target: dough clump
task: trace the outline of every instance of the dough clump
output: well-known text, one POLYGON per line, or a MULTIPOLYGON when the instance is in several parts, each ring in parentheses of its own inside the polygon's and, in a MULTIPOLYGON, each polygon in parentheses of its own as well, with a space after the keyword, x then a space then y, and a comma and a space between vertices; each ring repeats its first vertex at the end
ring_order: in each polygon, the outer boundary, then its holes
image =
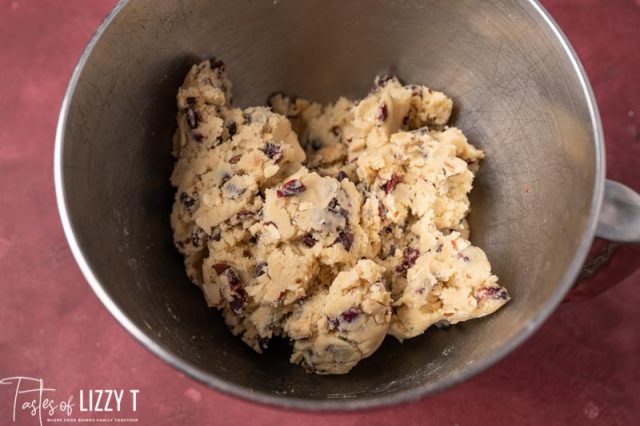
POLYGON ((213 58, 193 66, 177 94, 178 128, 173 139, 173 154, 177 160, 170 181, 177 189, 171 219, 176 248, 184 255, 188 277, 203 290, 207 304, 220 310, 230 330, 258 353, 265 350, 274 336, 288 337, 293 343, 292 361, 317 374, 343 374, 377 350, 388 333, 401 340, 418 336, 432 325, 443 326, 492 314, 509 300, 508 291, 499 285, 483 250, 470 244, 466 217, 470 210, 468 195, 483 152, 470 144, 459 129, 447 126, 453 103, 446 95, 423 86, 402 84, 395 76, 377 76, 372 91, 358 102, 342 98, 327 106, 278 93, 268 98, 267 107, 236 108, 232 106, 232 87, 224 62, 213 58))

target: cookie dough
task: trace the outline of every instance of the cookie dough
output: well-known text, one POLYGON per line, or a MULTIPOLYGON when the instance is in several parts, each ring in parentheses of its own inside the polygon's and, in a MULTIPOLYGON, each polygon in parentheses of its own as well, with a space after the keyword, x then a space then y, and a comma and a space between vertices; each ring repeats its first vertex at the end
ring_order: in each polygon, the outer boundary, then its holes
POLYGON ((453 103, 446 95, 423 86, 403 85, 395 76, 377 76, 372 91, 358 102, 342 98, 329 106, 283 94, 271 95, 266 107, 238 108, 232 107, 232 88, 224 62, 214 58, 193 66, 178 93, 178 127, 173 140, 173 154, 177 161, 170 181, 177 190, 171 220, 176 247, 184 255, 187 274, 202 290, 208 305, 220 309, 230 330, 258 353, 267 349, 274 335, 292 340, 292 361, 317 374, 345 374, 361 360, 373 354, 388 333, 401 340, 417 336, 433 325, 444 326, 494 313, 510 299, 506 290, 499 286, 484 252, 469 242, 468 195, 483 152, 471 145, 459 129, 447 126, 453 103))

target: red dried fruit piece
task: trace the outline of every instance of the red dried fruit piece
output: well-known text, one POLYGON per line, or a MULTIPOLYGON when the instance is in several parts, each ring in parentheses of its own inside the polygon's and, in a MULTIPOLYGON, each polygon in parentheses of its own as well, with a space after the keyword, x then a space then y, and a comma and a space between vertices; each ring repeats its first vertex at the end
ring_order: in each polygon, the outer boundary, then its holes
POLYGON ((310 248, 314 246, 316 243, 317 242, 315 238, 310 234, 306 234, 301 238, 303 243, 308 247, 310 248))
POLYGON ((501 287, 481 287, 474 292, 474 297, 479 300, 490 299, 488 298, 499 300, 508 300, 509 296, 507 290, 501 287))
POLYGON ((349 177, 347 175, 344 171, 341 171, 337 174, 336 179, 339 181, 341 181, 349 177))
POLYGON ((328 210, 332 213, 342 216, 348 224, 349 214, 349 212, 341 206, 338 203, 337 199, 333 198, 330 202, 328 206, 328 210))
POLYGON ((396 267, 396 272, 400 273, 404 272, 413 266, 420 255, 420 253, 417 249, 410 247, 406 247, 403 252, 403 260, 401 264, 396 267))
POLYGON ((387 194, 393 191, 396 187, 402 180, 402 177, 397 175, 398 174, 393 173, 390 179, 382 185, 381 184, 381 189, 387 194))
POLYGON ((260 149, 267 157, 271 159, 275 162, 277 162, 281 159, 283 155, 281 146, 277 144, 271 142, 267 142, 264 147, 260 149))
POLYGON ((216 272, 219 276, 220 275, 226 271, 230 266, 226 264, 221 263, 217 263, 217 264, 212 265, 212 267, 216 272))
POLYGON ((344 312, 340 315, 341 319, 347 322, 347 323, 351 323, 352 322, 359 317, 362 312, 359 308, 350 308, 350 309, 344 312))
POLYGON ((378 212, 381 219, 385 219, 387 214, 387 210, 385 206, 379 200, 378 207, 378 212))
POLYGON ((282 187, 276 190, 276 194, 278 198, 294 196, 299 194, 305 191, 306 188, 299 179, 292 179, 284 184, 282 187))
POLYGON ((379 107, 378 112, 377 117, 376 117, 378 120, 383 122, 386 121, 386 120, 388 116, 388 108, 385 102, 379 107))
POLYGON ((354 236, 348 228, 339 233, 337 240, 336 238, 336 243, 341 243, 346 251, 350 251, 350 249, 352 245, 354 240, 354 236))
POLYGON ((228 162, 231 164, 235 164, 241 159, 242 155, 243 154, 238 154, 230 158, 228 162))
POLYGON ((471 259, 467 256, 461 253, 460 252, 457 256, 457 258, 463 260, 465 262, 469 262, 470 260, 471 259))
POLYGON ((232 290, 236 290, 242 287, 242 283, 238 275, 235 270, 231 268, 227 268, 225 271, 225 275, 232 290))

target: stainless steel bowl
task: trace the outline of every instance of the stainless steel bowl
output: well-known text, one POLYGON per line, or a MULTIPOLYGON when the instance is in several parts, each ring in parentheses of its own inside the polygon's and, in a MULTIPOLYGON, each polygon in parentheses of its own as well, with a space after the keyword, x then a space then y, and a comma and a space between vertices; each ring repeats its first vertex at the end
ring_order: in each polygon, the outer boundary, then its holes
POLYGON ((172 365, 218 390, 257 402, 304 409, 350 409, 388 405, 413 400, 461 382, 499 360, 533 333, 564 297, 574 281, 593 238, 603 193, 604 168, 602 128, 588 81, 571 47, 546 12, 534 0, 450 1, 404 0, 256 0, 214 1, 132 0, 121 2, 101 26, 77 65, 62 107, 56 142, 56 187, 62 221, 74 255, 94 291, 119 322, 147 348, 172 365), (169 214, 172 201, 170 141, 175 125, 175 93, 191 64, 214 55, 227 61, 238 106, 263 104, 269 93, 280 90, 327 102, 341 95, 364 96, 377 72, 392 71, 408 82, 427 84, 452 96, 456 106, 454 121, 487 155, 472 194, 472 241, 485 249, 502 284, 509 289, 514 299, 495 315, 446 329, 434 329, 402 344, 389 337, 378 352, 344 376, 315 376, 288 362, 289 348, 284 344, 258 356, 228 332, 217 312, 207 308, 200 292, 185 276, 181 257, 172 245, 169 214))

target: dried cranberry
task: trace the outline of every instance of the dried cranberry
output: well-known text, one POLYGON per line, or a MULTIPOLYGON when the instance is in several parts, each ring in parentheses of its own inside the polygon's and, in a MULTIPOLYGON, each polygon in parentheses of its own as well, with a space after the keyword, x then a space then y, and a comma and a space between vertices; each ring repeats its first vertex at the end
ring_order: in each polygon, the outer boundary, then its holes
POLYGON ((406 247, 403 252, 403 259, 401 264, 396 267, 396 272, 400 273, 404 272, 413 266, 421 253, 417 249, 410 247, 406 247))
POLYGON ((301 238, 303 243, 308 247, 310 248, 314 246, 316 243, 317 242, 315 238, 310 234, 306 234, 301 238))
POLYGON ((381 188, 387 194, 393 191, 396 187, 402 180, 402 178, 394 173, 393 172, 390 179, 382 185, 381 184, 381 188))
POLYGON ((508 292, 504 288, 498 287, 483 287, 477 290, 476 289, 474 296, 479 300, 487 299, 489 298, 499 300, 508 300, 509 298, 508 292))
POLYGON ((219 276, 220 275, 226 271, 229 267, 229 265, 222 263, 219 263, 212 265, 212 267, 216 272, 219 276))
POLYGON ((283 154, 282 151, 282 147, 279 145, 271 142, 267 142, 264 147, 260 149, 267 157, 271 159, 275 162, 277 162, 281 159, 283 154))
POLYGON ((461 253, 459 253, 457 257, 465 262, 470 262, 470 258, 467 256, 461 253))
POLYGON ((238 163, 242 156, 242 154, 237 154, 229 159, 228 161, 230 164, 234 164, 238 163))
POLYGON ((194 140, 194 141, 199 143, 203 141, 204 137, 202 134, 195 132, 193 132, 191 133, 194 140))
POLYGON ((379 107, 377 116, 376 118, 380 121, 385 122, 388 116, 388 108, 386 104, 387 103, 384 103, 379 107))
POLYGON ((256 264, 256 266, 254 272, 254 277, 256 278, 265 274, 267 270, 267 262, 261 261, 256 264))
POLYGON ((341 243, 346 251, 350 251, 350 249, 352 245, 354 240, 354 236, 352 232, 347 228, 339 233, 337 238, 336 241, 337 242, 341 243))
POLYGON ((199 114, 191 108, 187 108, 186 111, 186 119, 188 124, 191 129, 193 129, 197 128, 201 120, 201 118, 199 114))
POLYGON ((337 174, 336 179, 339 181, 341 181, 347 178, 348 177, 346 173, 343 171, 341 171, 337 174))
POLYGON ((240 279, 237 273, 234 269, 229 267, 225 271, 225 275, 232 290, 237 290, 235 289, 241 288, 242 284, 240 279))
POLYGON ((181 202, 187 210, 191 211, 196 201, 195 199, 184 192, 182 192, 179 198, 181 202))
POLYGON ((350 308, 350 309, 346 311, 341 314, 341 318, 348 323, 350 323, 357 319, 359 315, 360 315, 362 311, 360 309, 356 308, 350 308))
POLYGON ((277 197, 287 197, 294 196, 303 192, 307 189, 300 180, 296 179, 292 179, 284 184, 282 187, 277 189, 276 192, 277 197))

